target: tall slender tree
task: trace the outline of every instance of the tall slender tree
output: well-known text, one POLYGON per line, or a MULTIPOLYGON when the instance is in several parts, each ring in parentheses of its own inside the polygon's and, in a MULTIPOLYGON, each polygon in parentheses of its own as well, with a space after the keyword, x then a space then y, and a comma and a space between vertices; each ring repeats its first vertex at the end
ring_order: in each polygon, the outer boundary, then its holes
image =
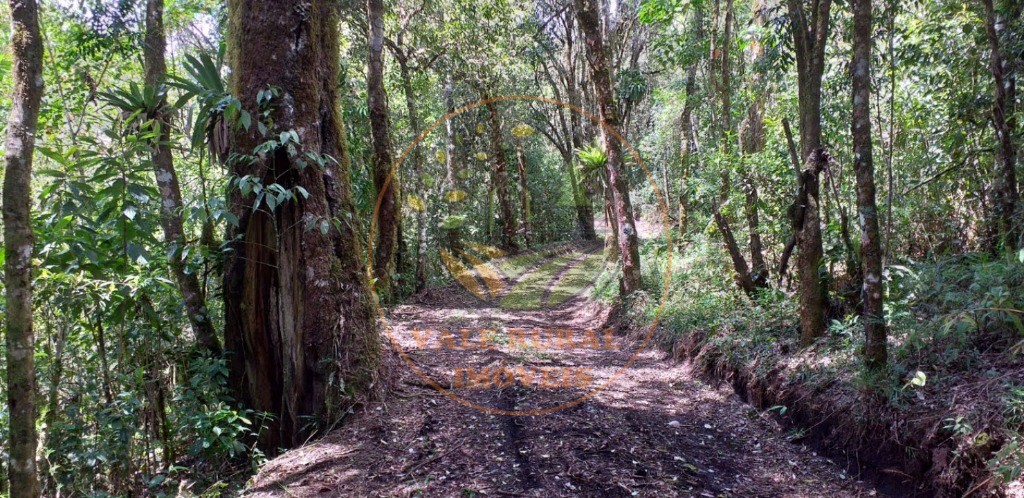
MULTIPOLYGON (((457 158, 456 135, 454 119, 447 119, 444 124, 445 132, 445 155, 444 159, 445 171, 445 184, 449 192, 461 191, 460 162, 457 158)), ((456 253, 462 248, 461 237, 461 227, 454 224, 442 225, 444 236, 443 245, 451 252, 456 253)), ((454 86, 450 74, 445 80, 442 92, 445 112, 446 116, 455 112, 454 94, 454 86)), ((456 215, 458 203, 448 201, 446 215, 450 217, 456 215)))
POLYGON ((374 249, 373 269, 377 282, 375 287, 379 295, 391 296, 391 274, 398 244, 399 205, 397 201, 398 175, 392 173, 394 165, 388 108, 384 80, 384 64, 383 55, 384 33, 383 19, 384 9, 382 0, 367 0, 368 37, 367 96, 372 147, 373 179, 377 194, 376 220, 376 241, 374 249))
MULTIPOLYGON (((718 136, 720 146, 723 154, 728 157, 732 156, 733 125, 731 103, 731 60, 732 32, 734 21, 734 4, 732 0, 727 0, 721 37, 717 36, 718 27, 714 26, 710 49, 712 66, 710 76, 720 98, 721 108, 721 123, 718 136)), ((757 288, 748 264, 740 249, 726 214, 722 212, 721 207, 728 199, 732 184, 730 168, 725 168, 721 174, 721 189, 719 198, 713 207, 713 217, 723 240, 723 244, 732 261, 737 285, 748 295, 753 295, 757 288)), ((720 4, 715 2, 715 24, 720 16, 720 4)))
MULTIPOLYGON (((493 156, 494 168, 492 173, 493 189, 496 194, 501 220, 501 243, 503 247, 513 252, 519 251, 515 236, 517 225, 512 207, 509 190, 508 173, 508 161, 504 145, 500 117, 495 102, 489 102, 485 105, 489 123, 491 148, 493 156)), ((488 100, 489 96, 485 94, 483 99, 488 100)))
POLYGON ((690 187, 686 184, 689 180, 696 151, 695 131, 693 112, 695 107, 696 93, 696 79, 698 66, 693 62, 687 70, 684 89, 685 101, 679 117, 680 135, 680 163, 681 167, 680 178, 678 217, 677 225, 681 238, 685 238, 688 228, 690 216, 690 187))
POLYGON ((254 208, 252 196, 235 187, 229 193, 229 206, 240 222, 229 230, 229 250, 225 270, 226 345, 229 352, 231 380, 241 400, 252 409, 272 415, 260 437, 262 446, 271 451, 301 443, 312 431, 331 425, 355 403, 379 394, 379 333, 364 269, 364 254, 353 218, 355 210, 351 200, 349 163, 338 104, 339 40, 337 3, 329 0, 229 0, 228 5, 228 44, 232 91, 246 110, 268 109, 274 125, 265 136, 254 127, 235 126, 231 137, 232 173, 238 178, 249 177, 294 193, 293 198, 272 208, 263 202, 254 208), (287 144, 278 141, 278 136, 291 136, 287 144))
POLYGON ((862 319, 865 335, 865 360, 868 365, 876 368, 885 364, 887 355, 886 332, 883 311, 882 255, 875 191, 871 133, 870 99, 871 95, 871 77, 870 68, 872 41, 871 32, 872 0, 853 0, 854 30, 852 72, 852 129, 854 164, 857 186, 857 203, 861 233, 860 248, 864 272, 862 289, 863 314, 862 319))
MULTIPOLYGON (((582 107, 582 88, 587 86, 583 81, 586 74, 580 74, 580 50, 577 43, 576 15, 572 6, 563 6, 557 3, 546 5, 545 15, 550 15, 553 19, 547 31, 551 44, 545 43, 539 44, 549 55, 538 59, 543 75, 550 85, 555 99, 578 109, 582 107)), ((580 237, 584 240, 596 239, 592 196, 595 182, 579 175, 577 171, 574 151, 583 147, 587 141, 584 137, 583 114, 561 105, 554 105, 547 114, 547 125, 539 130, 559 152, 563 160, 576 213, 576 221, 580 237)))
MULTIPOLYGON (((1019 188, 1016 175, 1017 161, 1017 150, 1013 140, 1016 123, 1014 111, 1016 87, 1016 80, 1010 59, 1004 52, 1003 44, 1007 21, 1005 14, 998 12, 993 0, 983 0, 986 19, 986 30, 990 52, 990 69, 994 83, 994 98, 992 112, 992 122, 995 129, 997 141, 997 164, 999 168, 996 190, 999 231, 1011 249, 1020 244, 1019 237, 1021 232, 1016 213, 1019 200, 1019 188)), ((1006 8, 1018 17, 1023 7, 1016 1, 1011 1, 1006 8)))
MULTIPOLYGON (((749 42, 747 46, 747 64, 751 68, 746 84, 750 96, 746 115, 740 125, 739 133, 741 161, 740 173, 744 195, 744 212, 747 220, 752 282, 759 287, 768 287, 769 271, 764 256, 763 244, 760 233, 759 194, 750 156, 761 153, 765 146, 764 111, 764 101, 768 91, 764 87, 767 82, 758 66, 764 57, 764 46, 758 38, 749 42)), ((764 4, 759 0, 752 5, 752 24, 759 28, 764 24, 763 14, 764 4)))
MULTIPOLYGON (((679 120, 680 126, 680 159, 681 167, 679 196, 678 227, 681 239, 685 239, 691 214, 691 188, 687 185, 693 168, 693 164, 697 159, 697 128, 695 122, 694 112, 697 107, 697 74, 700 62, 694 59, 687 68, 684 91, 685 99, 679 120)), ((704 17, 704 9, 698 5, 693 5, 688 39, 697 42, 705 38, 704 17)))
POLYGON ((144 57, 145 86, 153 89, 159 98, 150 111, 149 121, 155 125, 155 137, 151 146, 151 157, 156 181, 161 198, 160 209, 161 216, 160 220, 166 242, 171 246, 168 259, 172 275, 184 301, 187 316, 199 344, 212 354, 220 354, 221 348, 206 306, 206 294, 196 274, 188 271, 182 255, 187 243, 182 216, 183 204, 180 187, 171 149, 171 125, 168 102, 162 88, 166 79, 166 38, 163 21, 164 0, 147 0, 144 57))
MULTIPOLYGON (((622 146, 617 137, 602 127, 606 157, 607 182, 612 195, 612 215, 617 221, 618 240, 622 275, 620 289, 624 295, 639 289, 641 283, 638 238, 630 200, 628 180, 625 174, 622 146)), ((614 96, 610 70, 608 65, 601 20, 597 0, 575 0, 577 19, 586 41, 586 47, 600 118, 607 127, 617 130, 620 124, 614 96)))
MULTIPOLYGON (((513 134, 515 137, 515 146, 518 170, 520 211, 522 216, 521 230, 524 235, 524 245, 528 248, 532 243, 532 230, 531 221, 532 215, 531 211, 530 198, 528 187, 526 161, 522 143, 523 136, 516 135, 518 129, 513 129, 513 134)), ((524 134, 527 128, 519 128, 524 134)), ((528 133, 532 133, 532 128, 528 133)))
MULTIPOLYGON (((432 55, 418 58, 415 46, 407 40, 411 37, 411 24, 416 16, 421 14, 421 9, 411 9, 403 8, 400 25, 394 39, 384 37, 384 42, 391 52, 399 68, 402 89, 404 94, 410 135, 414 138, 420 135, 422 127, 416 93, 413 84, 414 73, 420 73, 428 70, 444 51, 438 48, 432 55)), ((427 271, 427 234, 426 209, 416 210, 416 244, 417 250, 415 267, 414 288, 417 293, 426 287, 427 271)), ((412 165, 414 193, 425 200, 426 187, 424 181, 424 160, 421 147, 417 146, 411 152, 409 159, 412 165)))
POLYGON ((804 167, 798 177, 797 195, 789 211, 798 248, 798 258, 801 343, 807 346, 824 332, 828 295, 820 275, 823 259, 822 239, 820 221, 820 175, 828 162, 828 155, 822 150, 821 105, 821 88, 825 62, 825 48, 828 41, 831 0, 814 0, 809 9, 805 9, 803 0, 786 0, 796 55, 798 83, 800 147, 804 167))
POLYGON ((9 413, 9 492, 13 498, 38 497, 40 492, 36 460, 38 438, 36 427, 35 335, 33 329, 33 299, 31 262, 34 250, 34 238, 31 221, 32 177, 32 164, 41 99, 43 92, 43 49, 36 0, 10 0, 11 34, 11 48, 14 82, 12 105, 8 119, 2 213, 4 227, 6 326, 7 400, 9 413))

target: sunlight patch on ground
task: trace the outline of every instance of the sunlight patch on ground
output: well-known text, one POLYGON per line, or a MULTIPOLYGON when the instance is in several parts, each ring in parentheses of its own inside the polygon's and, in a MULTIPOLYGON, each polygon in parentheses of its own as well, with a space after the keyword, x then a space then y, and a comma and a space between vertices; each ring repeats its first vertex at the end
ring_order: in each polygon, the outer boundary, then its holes
POLYGON ((476 277, 473 271, 456 258, 451 255, 448 251, 442 249, 440 253, 444 264, 451 274, 459 283, 464 288, 479 298, 486 298, 486 293, 476 277))
POLYGON ((491 298, 495 298, 503 294, 505 290, 505 278, 495 266, 467 252, 461 254, 473 265, 473 269, 477 275, 484 283, 490 293, 491 298))
POLYGON ((547 301, 548 306, 561 304, 576 296, 595 281, 604 265, 604 257, 602 253, 595 253, 587 256, 574 267, 568 270, 554 286, 547 301))
POLYGON ((474 251, 485 256, 490 259, 500 258, 504 257, 508 254, 497 247, 470 242, 467 242, 465 245, 474 251))
POLYGON ((549 285, 552 281, 566 265, 571 264, 580 254, 575 252, 570 252, 551 259, 526 275, 501 301, 501 306, 505 308, 518 309, 528 309, 540 307, 545 293, 549 285))
POLYGON ((528 270, 539 262, 556 254, 561 248, 549 248, 530 252, 514 256, 495 262, 499 270, 509 278, 513 280, 518 278, 528 270))

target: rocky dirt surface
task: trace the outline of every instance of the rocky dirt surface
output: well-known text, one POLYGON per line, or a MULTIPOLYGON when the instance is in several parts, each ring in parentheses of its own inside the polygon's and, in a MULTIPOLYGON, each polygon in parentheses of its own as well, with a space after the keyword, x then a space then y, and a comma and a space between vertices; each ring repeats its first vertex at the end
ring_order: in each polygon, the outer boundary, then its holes
POLYGON ((617 331, 607 308, 581 296, 553 308, 511 311, 478 299, 456 287, 429 290, 392 311, 387 322, 389 344, 404 359, 394 361, 397 379, 389 398, 353 415, 339 430, 268 462, 251 482, 245 495, 257 497, 411 496, 487 496, 552 497, 557 496, 846 497, 883 495, 806 447, 789 442, 770 416, 741 402, 726 386, 708 386, 686 364, 667 361, 664 353, 642 346, 646 331, 617 331))

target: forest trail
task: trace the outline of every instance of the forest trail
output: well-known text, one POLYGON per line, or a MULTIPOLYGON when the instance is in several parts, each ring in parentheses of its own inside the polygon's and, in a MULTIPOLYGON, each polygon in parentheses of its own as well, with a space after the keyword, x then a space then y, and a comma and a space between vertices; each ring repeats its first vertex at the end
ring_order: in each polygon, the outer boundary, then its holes
POLYGON ((608 307, 584 297, 579 281, 593 282, 604 261, 600 253, 589 247, 572 247, 524 258, 519 267, 505 265, 501 294, 488 302, 457 286, 430 290, 391 311, 387 321, 391 336, 417 368, 395 357, 395 389, 387 399, 357 414, 337 431, 268 462, 250 485, 247 497, 391 496, 538 496, 756 496, 773 497, 874 496, 882 493, 846 474, 841 468, 803 446, 789 442, 770 417, 741 402, 727 387, 707 386, 686 364, 666 361, 664 353, 649 348, 638 353, 640 339, 616 330, 608 307), (563 409, 559 406, 577 400, 586 392, 572 381, 578 373, 594 387, 611 379, 622 368, 621 375, 596 394, 563 409), (507 372, 495 384, 457 373, 463 368, 477 372, 507 372), (543 372, 571 372, 560 385, 557 374, 544 378, 543 372), (524 334, 523 330, 555 331, 547 336, 524 334), (436 390, 432 382, 452 391, 450 396, 436 390), (609 326, 616 333, 613 343, 607 343, 609 326), (570 337, 586 347, 570 348, 570 337), (562 301, 552 296, 571 294, 576 294, 562 301))

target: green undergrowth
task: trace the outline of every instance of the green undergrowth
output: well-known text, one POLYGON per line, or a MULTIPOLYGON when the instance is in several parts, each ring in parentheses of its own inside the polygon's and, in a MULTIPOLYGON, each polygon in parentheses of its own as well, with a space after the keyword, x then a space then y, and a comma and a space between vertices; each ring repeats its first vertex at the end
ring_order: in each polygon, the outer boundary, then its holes
MULTIPOLYGON (((886 270, 886 317, 890 333, 888 370, 881 375, 863 370, 858 355, 863 347, 863 333, 855 314, 832 318, 826 335, 810 348, 800 349, 796 298, 790 290, 768 290, 751 300, 736 289, 727 257, 716 240, 699 235, 683 252, 672 251, 660 240, 644 241, 641 248, 643 290, 630 296, 622 306, 624 320, 636 326, 659 320, 655 338, 661 347, 671 352, 678 341, 697 346, 716 359, 765 379, 772 372, 782 372, 786 381, 853 403, 869 394, 896 420, 926 411, 943 412, 942 444, 952 448, 951 473, 979 461, 996 484, 1019 479, 1024 458, 1024 380, 1024 327, 1020 310, 1024 309, 1024 256, 1015 254, 999 257, 977 254, 889 264, 886 270)), ((616 295, 615 275, 606 271, 598 280, 594 293, 607 299, 616 295)), ((955 476, 943 476, 955 483, 963 483, 955 476)))

